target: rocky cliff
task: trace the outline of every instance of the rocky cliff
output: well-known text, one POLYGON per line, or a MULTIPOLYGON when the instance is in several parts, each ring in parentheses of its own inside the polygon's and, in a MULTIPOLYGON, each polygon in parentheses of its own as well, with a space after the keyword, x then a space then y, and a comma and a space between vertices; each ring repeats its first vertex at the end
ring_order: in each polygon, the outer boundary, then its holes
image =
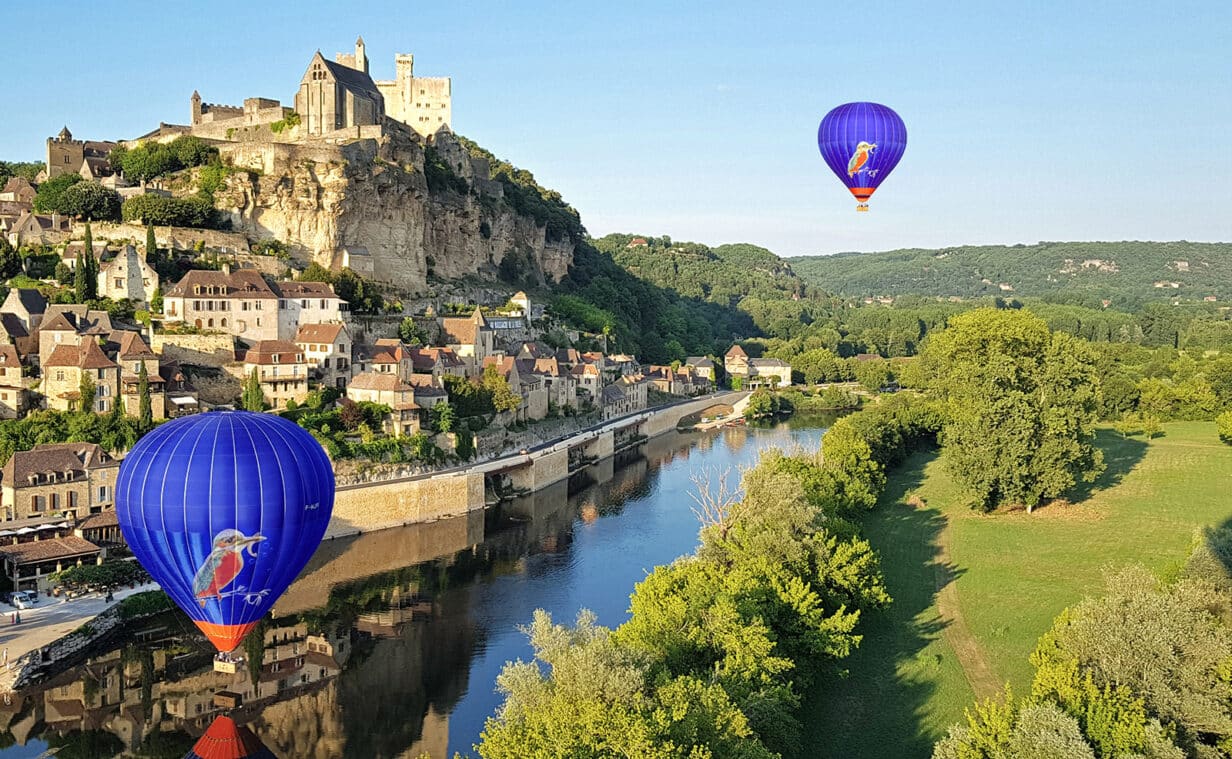
POLYGON ((415 295, 426 291, 429 278, 454 279, 468 276, 495 277, 507 255, 505 273, 546 284, 564 277, 573 258, 573 236, 558 233, 517 210, 506 200, 503 183, 491 179, 489 160, 472 155, 463 144, 449 134, 438 135, 431 147, 405 126, 389 122, 378 137, 356 139, 343 144, 311 143, 296 144, 244 142, 219 145, 225 161, 242 170, 229 175, 224 188, 215 193, 217 207, 230 218, 233 228, 255 240, 274 238, 290 244, 292 255, 303 263, 311 260, 336 269, 346 265, 368 277, 415 295))

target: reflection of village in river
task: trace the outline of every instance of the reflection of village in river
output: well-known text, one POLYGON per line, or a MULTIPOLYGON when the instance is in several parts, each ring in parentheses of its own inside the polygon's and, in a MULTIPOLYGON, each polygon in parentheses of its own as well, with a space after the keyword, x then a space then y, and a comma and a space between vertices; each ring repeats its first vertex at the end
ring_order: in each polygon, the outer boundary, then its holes
POLYGON ((727 429, 719 433, 671 433, 577 473, 569 482, 466 517, 326 541, 265 622, 263 651, 248 640, 238 653, 249 657, 234 675, 213 670, 212 649, 179 612, 144 620, 83 663, 0 704, 3 743, 89 746, 119 754, 155 740, 187 750, 219 714, 230 714, 283 759, 349 757, 447 757, 455 750, 467 751, 500 699, 492 688, 501 663, 531 653, 516 626, 528 622, 533 608, 545 607, 567 622, 581 605, 595 610, 605 625, 622 622, 631 588, 651 567, 693 550, 697 527, 686 492, 698 459, 717 467, 750 462, 765 445, 816 444, 818 428, 788 432, 785 427, 772 430, 727 429), (623 572, 610 569, 621 558, 630 563, 623 572), (595 545, 576 545, 594 531, 595 545))

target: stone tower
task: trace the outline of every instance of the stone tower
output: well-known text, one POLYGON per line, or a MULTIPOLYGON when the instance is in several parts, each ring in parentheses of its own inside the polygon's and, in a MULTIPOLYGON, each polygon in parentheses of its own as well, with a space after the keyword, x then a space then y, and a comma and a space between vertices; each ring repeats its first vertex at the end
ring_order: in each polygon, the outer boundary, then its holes
POLYGON ((355 45, 355 63, 354 68, 368 74, 369 72, 369 62, 366 53, 365 44, 362 36, 358 36, 355 45))
POLYGON ((201 123, 202 111, 202 99, 197 90, 194 90, 191 99, 191 119, 190 124, 195 126, 201 123))

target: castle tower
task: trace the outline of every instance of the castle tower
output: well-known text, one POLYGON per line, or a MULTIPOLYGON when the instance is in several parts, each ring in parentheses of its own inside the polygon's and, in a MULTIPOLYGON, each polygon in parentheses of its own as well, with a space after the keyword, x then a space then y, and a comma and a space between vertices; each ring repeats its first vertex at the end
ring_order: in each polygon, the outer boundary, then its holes
POLYGON ((190 124, 195 126, 201 122, 202 112, 202 99, 197 90, 194 90, 191 99, 191 119, 190 124))
POLYGON ((362 36, 358 36, 355 45, 355 63, 354 68, 368 74, 369 72, 369 62, 366 53, 365 45, 362 36))

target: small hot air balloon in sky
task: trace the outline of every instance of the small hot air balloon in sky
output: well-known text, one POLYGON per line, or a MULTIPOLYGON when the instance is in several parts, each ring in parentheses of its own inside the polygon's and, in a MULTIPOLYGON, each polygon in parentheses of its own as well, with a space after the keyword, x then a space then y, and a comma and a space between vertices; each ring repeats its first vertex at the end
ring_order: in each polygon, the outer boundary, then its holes
POLYGON ((319 443, 305 430, 280 416, 239 411, 206 412, 165 423, 140 439, 122 462, 115 487, 116 512, 125 540, 141 564, 212 642, 223 653, 233 651, 293 581, 321 542, 332 513, 335 483, 331 463, 319 443))
POLYGON ((825 115, 818 128, 818 145, 823 159, 859 202, 857 211, 868 211, 867 201, 898 163, 904 153, 907 142, 905 123, 892 109, 880 104, 868 102, 855 102, 838 106, 825 115))
POLYGON ((229 717, 220 715, 210 726, 189 752, 183 759, 278 759, 247 727, 239 725, 229 717))

